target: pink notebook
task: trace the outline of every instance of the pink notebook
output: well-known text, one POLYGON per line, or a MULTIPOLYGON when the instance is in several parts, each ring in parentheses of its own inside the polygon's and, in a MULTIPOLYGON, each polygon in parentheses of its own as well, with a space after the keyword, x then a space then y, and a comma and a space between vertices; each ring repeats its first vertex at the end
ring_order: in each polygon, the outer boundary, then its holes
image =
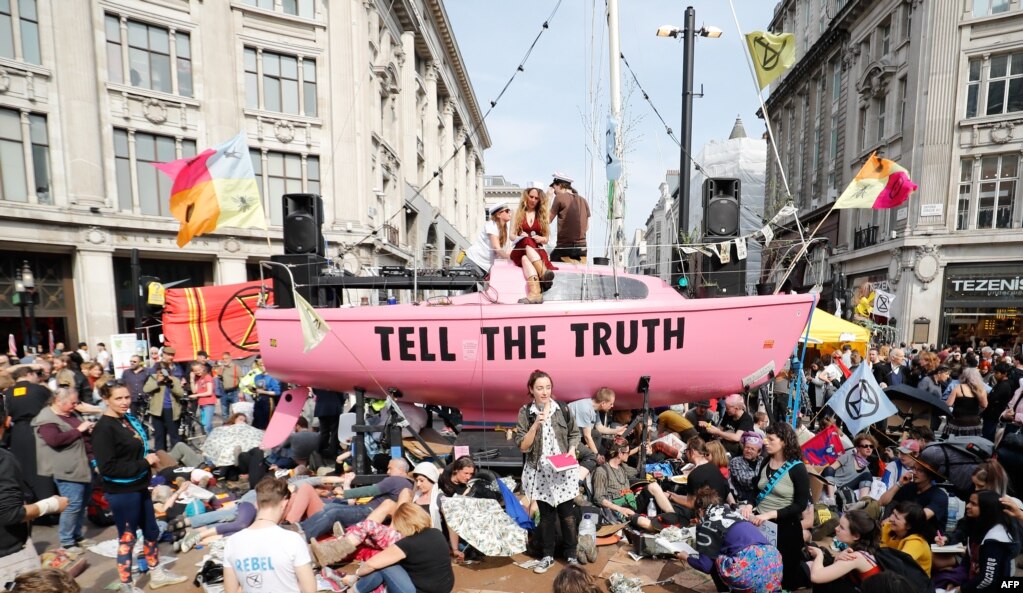
POLYGON ((548 456, 545 459, 546 463, 552 466, 556 470, 560 472, 579 467, 577 460, 568 453, 563 454, 548 456))

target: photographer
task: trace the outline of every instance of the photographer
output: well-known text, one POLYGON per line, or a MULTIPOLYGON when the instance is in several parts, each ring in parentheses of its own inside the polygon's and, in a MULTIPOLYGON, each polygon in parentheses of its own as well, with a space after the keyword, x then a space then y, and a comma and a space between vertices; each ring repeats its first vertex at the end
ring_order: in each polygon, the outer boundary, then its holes
POLYGON ((180 440, 179 431, 179 421, 181 413, 182 402, 187 400, 180 379, 173 375, 173 364, 165 361, 156 366, 144 386, 144 391, 150 395, 149 412, 154 434, 155 449, 169 450, 180 440))

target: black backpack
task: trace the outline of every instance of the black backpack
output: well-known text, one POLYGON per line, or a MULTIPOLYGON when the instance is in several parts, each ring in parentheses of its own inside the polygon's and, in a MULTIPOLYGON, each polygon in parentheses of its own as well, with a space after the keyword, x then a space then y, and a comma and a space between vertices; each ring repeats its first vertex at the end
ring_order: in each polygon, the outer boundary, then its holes
POLYGON ((885 571, 892 571, 906 578, 912 586, 912 590, 906 593, 934 593, 935 589, 931 579, 915 560, 907 554, 895 548, 881 547, 875 557, 877 564, 885 571))

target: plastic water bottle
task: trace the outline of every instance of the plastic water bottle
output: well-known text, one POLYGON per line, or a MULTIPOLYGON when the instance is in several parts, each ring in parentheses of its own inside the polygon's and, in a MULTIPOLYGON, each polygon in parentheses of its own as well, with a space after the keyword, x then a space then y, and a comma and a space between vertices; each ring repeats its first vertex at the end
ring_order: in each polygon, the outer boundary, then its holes
POLYGON ((648 517, 655 517, 657 514, 657 507, 654 500, 652 498, 648 504, 647 513, 646 513, 648 517))
POLYGON ((957 497, 953 496, 948 496, 948 507, 945 533, 950 533, 955 530, 959 519, 965 515, 965 503, 957 497))
POLYGON ((579 530, 579 536, 595 535, 596 531, 596 525, 592 514, 588 513, 583 515, 579 530))
POLYGON ((149 568, 147 560, 144 556, 139 556, 137 560, 137 565, 139 573, 144 573, 148 572, 149 568))

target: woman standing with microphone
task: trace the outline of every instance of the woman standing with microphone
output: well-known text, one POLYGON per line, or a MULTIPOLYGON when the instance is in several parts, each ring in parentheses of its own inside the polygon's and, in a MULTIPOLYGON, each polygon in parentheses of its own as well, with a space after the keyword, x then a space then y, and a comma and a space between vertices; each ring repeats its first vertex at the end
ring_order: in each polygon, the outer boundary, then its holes
POLYGON ((545 460, 551 456, 566 453, 574 457, 580 438, 580 433, 568 408, 553 399, 551 378, 547 373, 535 369, 526 384, 533 401, 520 408, 514 440, 526 457, 522 477, 523 490, 529 498, 537 503, 540 513, 539 538, 544 556, 534 568, 535 573, 545 573, 554 563, 553 556, 556 544, 556 521, 561 520, 561 532, 568 564, 577 564, 577 542, 578 538, 574 499, 580 493, 576 469, 559 471, 545 460))
POLYGON ((144 540, 144 556, 150 568, 150 587, 154 589, 183 582, 188 578, 170 572, 160 567, 157 543, 159 532, 152 501, 148 490, 151 474, 151 466, 158 463, 158 457, 149 448, 149 437, 142 423, 130 413, 131 395, 127 387, 117 379, 100 384, 100 393, 108 408, 94 426, 92 436, 93 450, 98 471, 117 527, 119 540, 117 566, 121 584, 120 593, 134 593, 139 590, 134 588, 131 581, 132 555, 138 529, 142 528, 144 540))

